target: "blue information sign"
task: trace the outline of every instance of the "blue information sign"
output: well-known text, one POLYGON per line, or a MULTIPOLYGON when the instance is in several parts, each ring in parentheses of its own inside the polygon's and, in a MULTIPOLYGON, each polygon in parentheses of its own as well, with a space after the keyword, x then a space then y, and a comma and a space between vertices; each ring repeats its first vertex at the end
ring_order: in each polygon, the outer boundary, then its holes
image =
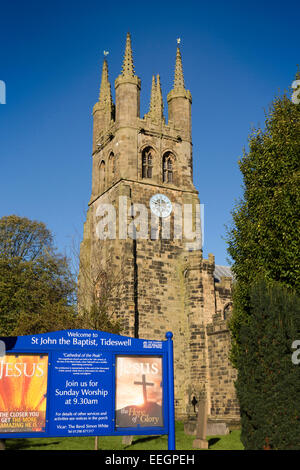
POLYGON ((169 434, 169 450, 175 450, 174 417, 173 350, 172 333, 166 333, 167 341, 161 341, 137 339, 93 330, 67 330, 43 334, 0 338, 2 348, 0 356, 0 438, 74 436, 169 434))

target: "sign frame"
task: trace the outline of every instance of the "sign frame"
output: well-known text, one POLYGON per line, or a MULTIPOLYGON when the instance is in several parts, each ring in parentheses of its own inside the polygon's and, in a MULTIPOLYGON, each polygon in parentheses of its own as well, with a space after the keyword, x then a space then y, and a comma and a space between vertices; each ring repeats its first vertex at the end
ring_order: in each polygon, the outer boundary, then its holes
MULTIPOLYGON (((133 338, 95 330, 61 330, 49 333, 14 337, 0 337, 0 341, 5 343, 5 355, 48 355, 45 431, 29 432, 0 432, 0 439, 17 438, 33 438, 99 436, 149 435, 168 435, 168 450, 175 450, 174 382, 173 361, 173 336, 171 332, 166 333, 166 340, 162 341, 133 338), (163 426, 150 426, 122 427, 116 426, 116 359, 120 357, 143 357, 148 358, 161 357, 162 369, 162 414, 163 426), (101 410, 107 407, 107 415, 102 419, 106 419, 108 426, 100 429, 94 427, 89 432, 77 433, 70 431, 70 424, 66 417, 66 429, 62 426, 58 432, 58 424, 54 422, 59 409, 66 409, 65 413, 71 415, 75 423, 78 417, 79 405, 75 407, 76 398, 69 398, 70 405, 58 409, 60 397, 56 398, 57 391, 65 380, 65 388, 68 381, 65 377, 84 377, 84 373, 91 383, 94 376, 104 378, 104 390, 87 388, 87 393, 103 393, 102 400, 105 404, 95 408, 101 410), (92 363, 85 362, 90 355, 94 358, 92 363), (85 370, 83 364, 89 364, 85 370), (107 390, 108 398, 104 395, 107 390)), ((93 406, 89 413, 98 423, 100 411, 94 411, 93 406)), ((83 390, 74 379, 75 388, 70 387, 67 393, 71 390, 83 390)), ((87 431, 85 423, 82 431, 87 431)), ((85 417, 88 413, 81 412, 85 417)))

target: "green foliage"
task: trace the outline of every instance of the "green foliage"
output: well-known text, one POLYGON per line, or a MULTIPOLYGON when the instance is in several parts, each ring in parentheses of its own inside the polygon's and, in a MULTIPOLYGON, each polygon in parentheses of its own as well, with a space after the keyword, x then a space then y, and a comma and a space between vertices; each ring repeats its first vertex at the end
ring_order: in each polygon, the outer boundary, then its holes
POLYGON ((62 317, 57 323, 58 316, 51 316, 57 307, 57 312, 76 317, 72 305, 74 301, 75 283, 66 258, 56 253, 53 246, 53 239, 50 232, 43 223, 12 215, 0 219, 0 334, 4 335, 38 333, 43 332, 40 325, 48 322, 49 329, 44 331, 53 331, 62 325, 62 317), (41 317, 45 317, 42 323, 41 317))
POLYGON ((65 329, 84 328, 96 329, 118 333, 119 326, 110 321, 102 304, 93 305, 90 310, 81 315, 77 314, 76 295, 76 282, 69 266, 69 259, 55 252, 52 235, 43 223, 12 215, 0 219, 0 336, 35 334, 65 329))
POLYGON ((242 439, 247 449, 282 449, 299 448, 299 404, 299 370, 291 361, 291 343, 300 338, 299 321, 299 288, 300 284, 299 235, 299 217, 300 203, 299 192, 300 132, 300 106, 293 103, 286 95, 274 100, 266 117, 265 130, 254 130, 249 139, 249 153, 244 152, 239 164, 243 176, 244 194, 232 213, 233 219, 232 227, 228 231, 228 251, 233 261, 232 267, 236 280, 233 295, 233 312, 230 324, 232 339, 231 359, 238 371, 237 389, 242 418, 242 439))
POLYGON ((239 163, 244 182, 244 195, 233 211, 233 224, 228 233, 228 251, 234 262, 232 268, 237 280, 234 296, 234 311, 231 323, 231 330, 233 337, 233 360, 235 360, 239 346, 239 331, 249 312, 249 286, 262 275, 265 279, 274 280, 282 283, 289 288, 299 291, 300 281, 299 239, 300 227, 299 215, 300 209, 299 187, 300 137, 300 105, 294 105, 286 95, 273 101, 266 119, 266 129, 254 131, 250 137, 248 154, 245 152, 239 163))
POLYGON ((32 313, 28 313, 28 310, 21 310, 18 317, 18 320, 12 331, 12 334, 18 336, 18 335, 37 334, 68 329, 84 328, 82 318, 77 315, 73 305, 66 305, 64 301, 60 301, 53 303, 46 301, 43 305, 37 312, 32 313))
POLYGON ((24 261, 32 261, 48 252, 53 252, 53 238, 51 232, 46 227, 44 223, 36 221, 32 221, 26 218, 22 218, 15 215, 2 217, 0 220, 0 254, 1 258, 10 259, 18 259, 24 261))
POLYGON ((241 408, 242 430, 241 439, 246 449, 279 449, 283 450, 300 449, 300 366, 292 363, 292 344, 295 339, 300 339, 300 301, 299 297, 277 283, 272 283, 261 280, 254 284, 250 290, 250 315, 248 323, 243 325, 241 329, 241 349, 237 360, 238 376, 236 384, 237 394, 241 408))

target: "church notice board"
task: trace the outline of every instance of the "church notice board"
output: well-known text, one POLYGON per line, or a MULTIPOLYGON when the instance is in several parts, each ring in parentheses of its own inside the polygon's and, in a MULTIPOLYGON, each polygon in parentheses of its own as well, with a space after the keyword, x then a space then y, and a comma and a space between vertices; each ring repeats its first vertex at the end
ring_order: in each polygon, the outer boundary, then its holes
POLYGON ((43 334, 0 338, 2 349, 0 356, 0 438, 34 437, 79 436, 169 434, 169 450, 175 450, 174 419, 173 344, 171 331, 166 334, 167 341, 146 340, 127 337, 94 330, 66 330, 43 334))

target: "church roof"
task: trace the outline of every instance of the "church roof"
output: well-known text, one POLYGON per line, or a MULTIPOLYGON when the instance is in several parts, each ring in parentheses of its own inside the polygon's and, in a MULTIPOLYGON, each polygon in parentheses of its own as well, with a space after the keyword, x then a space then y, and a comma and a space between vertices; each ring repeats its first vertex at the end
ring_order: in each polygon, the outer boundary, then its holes
POLYGON ((215 265, 214 277, 216 281, 216 282, 220 282, 222 276, 229 277, 230 277, 233 279, 234 279, 234 275, 230 267, 228 266, 215 265))

